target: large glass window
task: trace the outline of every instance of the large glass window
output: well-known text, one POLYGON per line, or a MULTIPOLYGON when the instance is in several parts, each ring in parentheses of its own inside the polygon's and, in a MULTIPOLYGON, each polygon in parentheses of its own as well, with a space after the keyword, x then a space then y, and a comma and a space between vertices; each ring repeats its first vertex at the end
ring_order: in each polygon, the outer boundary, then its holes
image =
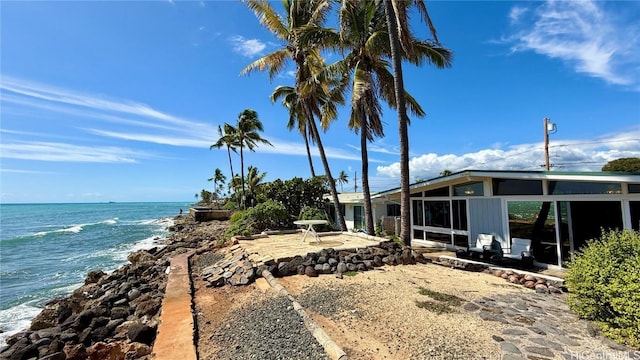
POLYGON ((630 208, 631 222, 632 229, 636 231, 640 231, 640 201, 630 201, 629 204, 630 208))
POLYGON ((628 184, 628 192, 631 193, 640 193, 640 184, 628 184))
POLYGON ((432 190, 425 191, 425 197, 448 197, 449 195, 449 187, 447 186, 448 187, 444 187, 432 190))
POLYGON ((396 204, 387 204, 387 211, 386 215, 389 216, 400 216, 401 210, 401 209, 400 205, 396 204))
POLYGON ((528 180, 506 179, 492 179, 493 193, 495 195, 542 195, 543 193, 542 180, 528 180))
POLYGON ((422 200, 413 200, 412 202, 413 214, 413 225, 416 226, 423 226, 424 224, 424 219, 423 204, 422 200))
POLYGON ((468 183, 459 185, 453 187, 454 196, 484 196, 483 182, 472 182, 468 183))
POLYGON ((622 192, 620 183, 586 182, 571 181, 549 181, 549 193, 553 195, 572 194, 621 194, 622 192))
POLYGON ((426 240, 438 242, 447 244, 451 244, 451 235, 447 234, 438 233, 432 232, 427 232, 426 235, 426 240))
POLYGON ((466 205, 466 200, 452 200, 453 220, 453 228, 459 230, 468 230, 467 222, 466 205))
POLYGON ((462 247, 467 247, 469 246, 468 241, 468 235, 464 235, 454 234, 454 245, 462 247))
POLYGON ((428 226, 448 228, 451 228, 450 209, 450 205, 449 201, 424 201, 425 225, 428 226))
POLYGON ((532 240, 531 247, 533 254, 537 261, 558 265, 557 246, 555 232, 555 222, 556 220, 554 207, 552 202, 530 201, 512 201, 508 203, 509 229, 511 239, 516 238, 523 238, 532 240))

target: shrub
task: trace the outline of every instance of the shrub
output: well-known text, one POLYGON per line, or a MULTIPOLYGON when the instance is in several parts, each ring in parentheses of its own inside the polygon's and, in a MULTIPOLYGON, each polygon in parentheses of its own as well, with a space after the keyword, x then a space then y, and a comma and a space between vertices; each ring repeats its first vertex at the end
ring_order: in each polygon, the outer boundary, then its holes
POLYGON ((299 220, 326 220, 330 222, 326 225, 318 225, 314 228, 318 231, 331 231, 333 228, 325 210, 314 207, 304 206, 300 212, 299 216, 299 220))
POLYGON ((225 238, 229 238, 233 236, 248 236, 259 233, 268 229, 280 229, 289 227, 291 221, 283 205, 276 201, 268 200, 267 202, 259 204, 255 207, 247 210, 234 212, 230 219, 230 225, 225 234, 225 238))
POLYGON ((640 270, 640 232, 626 230, 618 231, 602 232, 602 238, 588 241, 587 246, 572 255, 565 280, 569 293, 568 303, 570 308, 583 318, 593 321, 600 326, 604 334, 617 341, 636 347, 640 347, 640 270))

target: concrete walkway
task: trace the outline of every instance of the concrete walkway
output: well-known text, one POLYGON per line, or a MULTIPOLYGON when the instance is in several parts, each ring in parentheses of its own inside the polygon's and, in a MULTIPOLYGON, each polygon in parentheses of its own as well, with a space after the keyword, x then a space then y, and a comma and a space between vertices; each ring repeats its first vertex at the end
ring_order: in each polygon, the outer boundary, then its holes
POLYGON ((161 360, 196 360, 197 358, 194 342, 194 322, 191 307, 191 283, 189 275, 189 258, 195 252, 191 251, 172 258, 164 297, 162 305, 161 322, 158 328, 158 333, 153 347, 154 359, 161 360))

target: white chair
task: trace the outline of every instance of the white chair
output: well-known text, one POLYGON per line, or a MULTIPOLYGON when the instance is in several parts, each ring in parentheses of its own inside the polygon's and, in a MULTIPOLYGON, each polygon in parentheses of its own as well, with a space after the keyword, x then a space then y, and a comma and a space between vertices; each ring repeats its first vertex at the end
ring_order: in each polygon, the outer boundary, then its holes
POLYGON ((519 261, 525 266, 531 267, 533 264, 533 256, 531 250, 531 239, 516 238, 512 238, 512 242, 510 252, 503 254, 503 257, 510 259, 519 261))
POLYGON ((484 258, 491 255, 498 255, 500 252, 499 248, 494 240, 494 235, 488 234, 478 234, 474 244, 469 244, 468 251, 469 255, 473 256, 473 254, 482 254, 484 258))

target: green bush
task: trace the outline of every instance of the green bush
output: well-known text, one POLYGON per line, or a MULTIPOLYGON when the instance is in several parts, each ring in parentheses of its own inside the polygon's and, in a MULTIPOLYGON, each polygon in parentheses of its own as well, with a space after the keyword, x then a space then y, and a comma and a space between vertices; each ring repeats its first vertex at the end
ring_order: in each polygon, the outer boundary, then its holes
POLYGON ((331 231, 333 228, 325 210, 317 208, 318 207, 304 206, 300 212, 299 216, 299 220, 326 220, 330 222, 326 225, 318 225, 314 227, 318 231, 331 231))
POLYGON ((253 208, 246 210, 235 212, 230 219, 230 225, 225 234, 225 238, 229 238, 233 236, 248 236, 259 233, 265 230, 282 229, 290 226, 291 221, 283 205, 276 201, 268 200, 267 202, 259 204, 253 208))
POLYGON ((581 317, 592 321, 601 326, 602 333, 617 341, 635 347, 640 347, 640 232, 627 230, 603 232, 601 239, 590 240, 581 251, 572 254, 572 258, 568 265, 568 269, 565 279, 569 294, 568 302, 571 309, 581 317))

